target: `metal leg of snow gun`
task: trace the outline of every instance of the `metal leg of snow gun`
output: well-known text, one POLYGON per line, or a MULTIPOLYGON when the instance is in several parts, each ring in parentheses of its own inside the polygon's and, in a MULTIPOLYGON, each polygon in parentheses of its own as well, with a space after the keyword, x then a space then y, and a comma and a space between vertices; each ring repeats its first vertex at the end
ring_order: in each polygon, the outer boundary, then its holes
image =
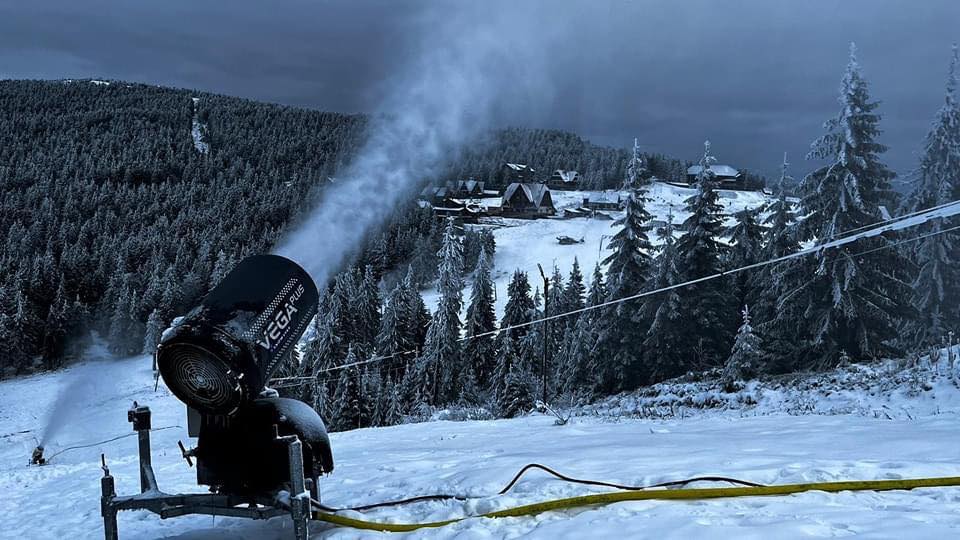
POLYGON ((288 450, 290 470, 291 488, 289 507, 294 524, 295 540, 309 540, 309 521, 311 517, 311 492, 307 490, 304 472, 302 444, 296 435, 279 436, 278 427, 274 424, 274 439, 288 444, 288 450))
POLYGON ((310 493, 304 475, 302 444, 296 436, 275 437, 277 440, 288 444, 291 494, 289 502, 282 500, 275 494, 253 496, 213 493, 183 494, 167 494, 159 490, 152 466, 149 431, 151 413, 148 407, 135 403, 128 413, 128 419, 138 433, 141 491, 138 495, 120 496, 116 494, 115 481, 106 464, 105 456, 101 455, 103 475, 101 479, 101 513, 104 521, 104 540, 119 540, 117 513, 122 510, 146 510, 158 515, 163 519, 193 514, 261 519, 289 515, 293 518, 295 540, 309 540, 308 524, 310 517, 310 493))

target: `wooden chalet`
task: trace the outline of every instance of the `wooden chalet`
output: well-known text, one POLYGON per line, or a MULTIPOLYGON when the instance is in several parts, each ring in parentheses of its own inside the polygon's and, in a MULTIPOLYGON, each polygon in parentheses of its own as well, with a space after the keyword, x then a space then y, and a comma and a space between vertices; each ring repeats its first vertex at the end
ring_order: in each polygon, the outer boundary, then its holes
POLYGON ((495 185, 499 187, 507 186, 512 183, 528 183, 534 181, 535 170, 527 165, 515 163, 504 163, 494 176, 495 185))
MULTIPOLYGON (((728 165, 710 165, 710 171, 714 174, 714 178, 721 188, 742 189, 745 184, 744 177, 740 171, 728 165)), ((691 185, 695 184, 702 169, 701 165, 693 165, 687 169, 687 182, 691 185)))
POLYGON ((592 210, 619 210, 623 208, 625 202, 619 191, 599 191, 588 193, 583 200, 583 207, 592 210))
POLYGON ((510 183, 505 191, 502 200, 502 215, 509 217, 529 217, 552 216, 556 214, 556 209, 553 202, 549 187, 545 184, 537 183, 510 183))
POLYGON ((427 186, 420 192, 419 199, 427 202, 434 206, 442 206, 448 198, 448 186, 427 186))
POLYGON ((580 183, 580 174, 576 171, 570 171, 558 169, 549 178, 547 184, 551 189, 560 190, 578 190, 580 183))
POLYGON ((448 197, 459 198, 471 198, 500 197, 500 192, 496 190, 485 190, 486 183, 472 178, 468 180, 450 181, 446 182, 447 194, 448 197))

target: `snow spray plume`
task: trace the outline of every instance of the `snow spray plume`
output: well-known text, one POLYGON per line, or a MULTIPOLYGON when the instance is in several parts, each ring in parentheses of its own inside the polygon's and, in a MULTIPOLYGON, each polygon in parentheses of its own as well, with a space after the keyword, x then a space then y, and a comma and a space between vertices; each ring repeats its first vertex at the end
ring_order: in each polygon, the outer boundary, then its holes
MULTIPOLYGON (((459 4, 467 13, 425 13, 409 34, 421 38, 419 58, 389 82, 390 89, 371 125, 369 138, 349 167, 324 191, 319 204, 299 227, 283 240, 276 252, 301 264, 321 288, 359 245, 368 231, 386 219, 394 207, 424 180, 436 177, 457 155, 458 151, 491 127, 491 118, 524 101, 517 96, 544 98, 541 84, 533 93, 538 67, 544 65, 530 57, 549 50, 546 35, 535 37, 532 28, 545 27, 555 36, 556 26, 538 24, 532 10, 517 6, 507 10, 492 9, 484 2, 481 7, 459 4)), ((454 4, 437 4, 426 9, 439 10, 454 4)))
POLYGON ((46 447, 63 428, 68 425, 69 421, 82 413, 81 406, 83 402, 90 402, 92 398, 99 394, 99 389, 103 382, 103 372, 98 362, 78 366, 69 373, 70 378, 66 385, 58 391, 57 397, 50 412, 40 439, 40 447, 46 447))

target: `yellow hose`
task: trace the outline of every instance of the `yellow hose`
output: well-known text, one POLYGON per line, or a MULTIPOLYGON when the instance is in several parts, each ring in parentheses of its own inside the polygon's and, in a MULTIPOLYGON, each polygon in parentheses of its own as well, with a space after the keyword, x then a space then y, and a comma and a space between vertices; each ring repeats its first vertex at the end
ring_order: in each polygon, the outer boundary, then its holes
POLYGON ((690 488, 670 490, 623 491, 586 495, 545 501, 472 516, 468 516, 433 522, 407 524, 374 522, 319 511, 313 512, 313 519, 337 525, 359 529, 390 532, 408 532, 423 528, 441 527, 471 518, 490 518, 515 517, 538 514, 543 512, 585 506, 629 501, 650 500, 684 500, 760 496, 786 495, 810 491, 836 492, 847 491, 876 491, 907 490, 919 488, 960 486, 960 477, 929 478, 886 480, 820 482, 754 487, 690 488))

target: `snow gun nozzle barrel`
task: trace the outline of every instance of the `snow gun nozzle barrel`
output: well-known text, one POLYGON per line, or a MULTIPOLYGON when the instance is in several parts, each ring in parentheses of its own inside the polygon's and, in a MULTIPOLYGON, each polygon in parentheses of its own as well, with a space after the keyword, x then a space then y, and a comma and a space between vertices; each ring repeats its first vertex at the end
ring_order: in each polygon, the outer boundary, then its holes
POLYGON ((187 315, 176 318, 170 328, 163 332, 157 351, 157 362, 160 373, 171 392, 190 407, 202 413, 232 415, 245 403, 257 398, 272 374, 290 354, 316 312, 319 298, 317 287, 305 270, 291 260, 275 255, 255 255, 244 259, 187 315))

